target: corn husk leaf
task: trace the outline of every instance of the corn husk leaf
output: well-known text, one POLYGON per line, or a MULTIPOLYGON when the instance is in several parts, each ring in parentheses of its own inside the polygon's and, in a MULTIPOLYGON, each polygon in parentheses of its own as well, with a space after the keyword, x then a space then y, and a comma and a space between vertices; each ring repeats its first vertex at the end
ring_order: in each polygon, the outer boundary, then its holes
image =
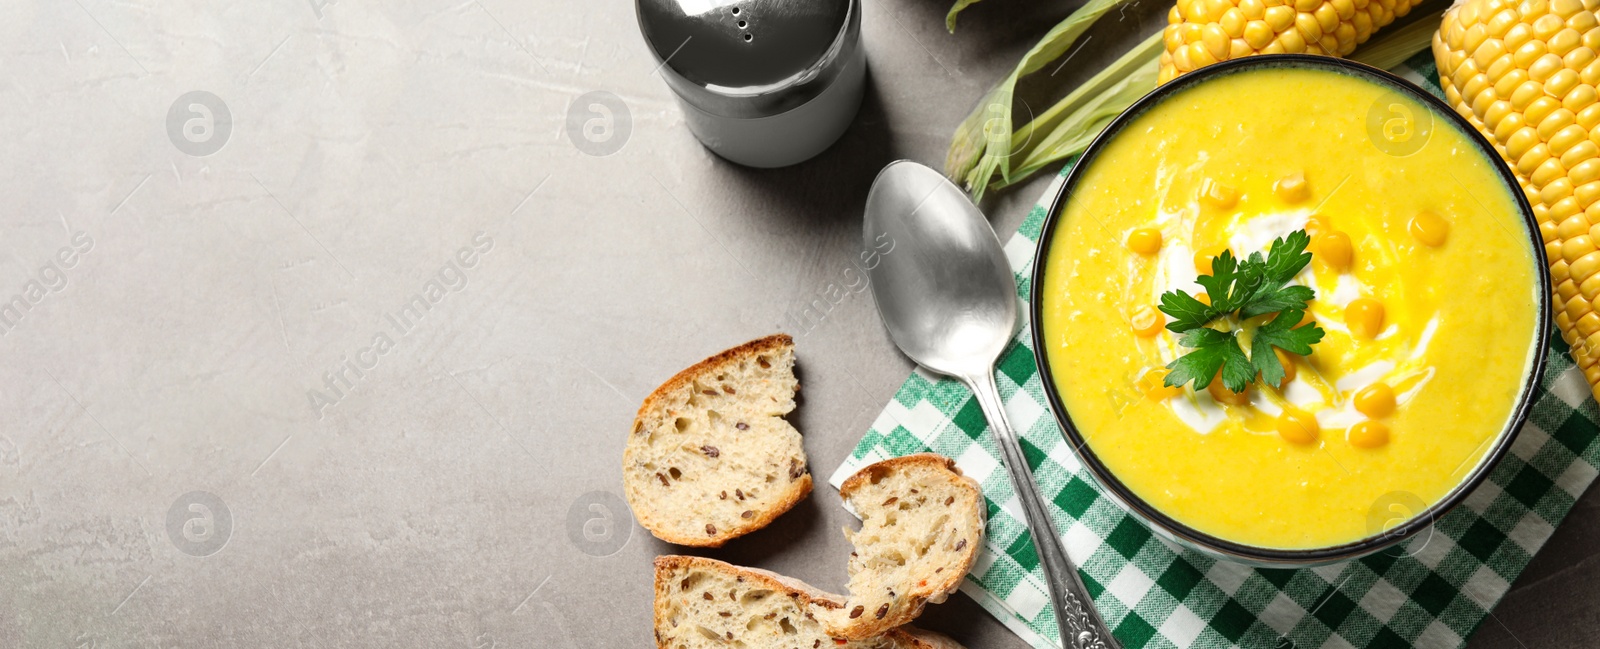
POLYGON ((953 5, 947 14, 946 19, 947 30, 952 33, 955 31, 957 16, 960 12, 969 6, 982 0, 957 0, 953 5))
MULTIPOLYGON (((1024 59, 1017 70, 999 84, 957 130, 946 163, 946 175, 964 183, 977 202, 987 190, 998 190, 1021 182, 1047 166, 1081 153, 1110 121, 1158 85, 1158 59, 1164 48, 1161 33, 1152 35, 1047 110, 1005 138, 999 135, 1011 131, 1011 99, 1016 80, 1060 56, 1086 27, 1119 2, 1085 5, 1044 38, 1024 59), (1069 32, 1061 29, 1076 18, 1079 29, 1069 32)), ((1381 69, 1391 69, 1429 47, 1442 17, 1443 10, 1425 15, 1396 30, 1386 32, 1356 50, 1350 59, 1381 69)))
POLYGON ((1067 53, 1083 32, 1108 11, 1131 0, 1091 0, 1051 29, 1033 48, 1027 52, 1014 70, 991 90, 956 130, 945 164, 946 175, 964 184, 977 200, 981 200, 983 191, 996 174, 1009 181, 1011 176, 1013 123, 1011 117, 1015 85, 1019 78, 1036 71, 1067 53))
POLYGON ((1081 153, 1110 121, 1158 85, 1158 58, 1164 47, 1161 34, 1157 33, 1149 37, 1065 98, 1054 107, 1020 130, 1018 134, 1035 140, 1019 147, 1023 157, 1010 178, 1003 178, 990 184, 992 189, 1000 189, 1020 181, 1052 163, 1081 153))

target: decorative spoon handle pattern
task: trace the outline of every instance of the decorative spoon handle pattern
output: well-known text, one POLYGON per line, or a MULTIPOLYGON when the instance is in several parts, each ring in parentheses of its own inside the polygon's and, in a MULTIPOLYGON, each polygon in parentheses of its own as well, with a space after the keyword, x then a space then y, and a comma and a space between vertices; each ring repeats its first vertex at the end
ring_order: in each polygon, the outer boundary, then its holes
POLYGON ((991 430, 996 436, 1016 492, 1023 507, 1026 521, 1047 585, 1060 630, 1063 649, 1121 649, 1119 644, 1095 608, 1074 564, 1068 556, 1051 520, 1016 435, 1011 427, 1004 411, 998 389, 991 369, 975 377, 965 377, 965 381, 974 392, 991 430))

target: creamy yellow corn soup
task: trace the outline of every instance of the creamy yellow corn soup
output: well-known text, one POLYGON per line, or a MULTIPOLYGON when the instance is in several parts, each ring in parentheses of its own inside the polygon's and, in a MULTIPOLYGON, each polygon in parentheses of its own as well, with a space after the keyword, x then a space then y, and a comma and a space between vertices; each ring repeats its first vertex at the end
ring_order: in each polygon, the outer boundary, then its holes
POLYGON ((1497 171, 1472 142, 1429 108, 1376 83, 1330 71, 1274 67, 1236 71, 1171 95, 1129 124, 1085 169, 1055 230, 1038 293, 1047 359, 1069 415, 1095 454, 1133 493, 1176 520, 1212 536, 1251 546, 1284 549, 1327 547, 1367 537, 1413 513, 1387 511, 1392 492, 1406 492, 1431 505, 1444 497, 1473 470, 1507 425, 1532 362, 1538 316, 1537 261, 1515 201, 1497 171), (1207 389, 1163 387, 1164 367, 1185 352, 1156 308, 1164 291, 1204 292, 1194 279, 1224 247, 1238 257, 1266 251, 1273 240, 1304 228, 1311 236, 1312 262, 1294 280, 1316 290, 1308 314, 1327 334, 1306 358, 1279 352, 1289 375, 1283 383, 1230 393, 1217 380, 1207 389), (1390 131, 1381 143, 1369 136, 1369 111, 1390 131), (1431 120, 1424 145, 1406 142, 1431 120))

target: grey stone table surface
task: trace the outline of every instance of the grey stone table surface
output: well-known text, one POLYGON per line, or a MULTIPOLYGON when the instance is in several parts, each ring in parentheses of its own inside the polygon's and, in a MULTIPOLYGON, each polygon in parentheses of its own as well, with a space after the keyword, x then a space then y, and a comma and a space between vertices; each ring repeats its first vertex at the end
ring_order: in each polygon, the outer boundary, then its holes
MULTIPOLYGON (((652 556, 677 551, 636 527, 618 501, 622 440, 641 397, 675 370, 723 347, 780 329, 796 334, 805 398, 796 415, 817 477, 837 467, 911 368, 890 344, 852 267, 865 193, 877 168, 898 157, 939 164, 951 129, 1030 44, 1076 3, 989 0, 970 9, 954 36, 942 29, 947 0, 867 0, 863 17, 871 84, 857 121, 839 144, 815 160, 786 170, 754 171, 723 163, 695 143, 634 27, 631 3, 491 0, 396 2, 301 0, 238 3, 20 0, 4 4, 0 46, 0 292, 12 305, 0 332, 0 647, 648 647, 652 556), (611 92, 621 108, 592 136, 621 146, 606 157, 576 145, 567 124, 597 118, 578 97, 611 92), (812 327, 795 319, 805 304, 828 294, 836 304, 812 327), (401 322, 402 310, 419 294, 430 308, 401 322)), ((1579 647, 1600 628, 1597 496, 1580 502, 1471 646, 1579 647)), ((827 485, 769 528, 706 554, 839 588, 849 547, 838 530, 851 520, 827 485)), ((922 618, 974 649, 1022 649, 1023 644, 962 595, 922 618)), ((1038 180, 985 202, 1001 236, 1009 236, 1045 185, 1038 180)), ((1063 83, 1117 54, 1116 27, 1100 30, 1057 71, 1063 83)), ((1155 2, 1120 31, 1149 33, 1166 4, 1155 2)))

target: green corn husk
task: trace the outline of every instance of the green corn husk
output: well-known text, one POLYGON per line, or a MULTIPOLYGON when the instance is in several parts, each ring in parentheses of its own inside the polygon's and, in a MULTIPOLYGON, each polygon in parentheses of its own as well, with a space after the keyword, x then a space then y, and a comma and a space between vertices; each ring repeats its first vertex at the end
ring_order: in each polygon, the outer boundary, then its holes
POLYGON ((1165 47, 1160 33, 1149 37, 1046 112, 1019 130, 1013 142, 1022 156, 1020 164, 1013 170, 1010 178, 1002 178, 990 183, 990 188, 998 190, 1021 181, 1054 162, 1083 151, 1109 122, 1158 85, 1158 57, 1165 47))
POLYGON ((998 173, 1002 179, 1011 179, 1011 145, 1013 129, 1011 115, 1016 79, 1035 71, 1066 54, 1079 36, 1108 11, 1126 2, 1138 0, 1091 0, 1052 29, 1032 48, 1025 54, 1015 69, 984 97, 972 114, 957 128, 945 165, 946 174, 964 184, 979 198, 992 177, 998 173))
POLYGON ((982 0, 957 0, 952 6, 946 17, 946 23, 948 31, 954 33, 956 25, 957 15, 963 10, 969 6, 982 0))
MULTIPOLYGON (((1160 32, 1149 37, 1030 122, 1012 132, 1010 116, 1013 90, 1018 78, 1039 69, 1063 54, 1086 28, 1123 0, 1106 0, 1085 5, 1044 37, 1023 59, 1016 70, 998 84, 956 130, 945 164, 945 175, 964 185, 978 202, 987 190, 998 190, 1022 182, 1041 169, 1081 153, 1110 121, 1158 85, 1158 60, 1164 46, 1160 32)), ((1387 33, 1359 48, 1350 59, 1382 69, 1390 69, 1429 47, 1442 15, 1443 9, 1423 16, 1404 27, 1387 33)))

